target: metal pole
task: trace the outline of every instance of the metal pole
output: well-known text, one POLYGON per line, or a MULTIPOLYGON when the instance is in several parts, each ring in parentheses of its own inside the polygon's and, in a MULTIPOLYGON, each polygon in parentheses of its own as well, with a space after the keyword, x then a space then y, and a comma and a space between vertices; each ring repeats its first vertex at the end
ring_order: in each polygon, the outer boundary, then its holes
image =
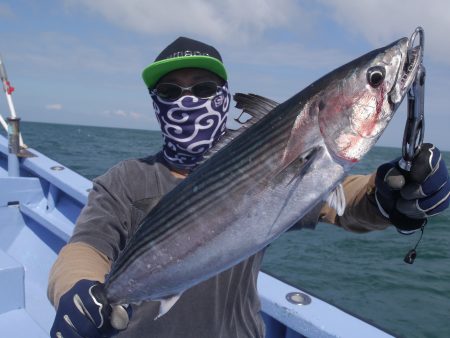
MULTIPOLYGON (((7 101, 7 102, 10 112, 12 118, 16 118, 17 116, 12 98, 12 94, 15 89, 14 88, 9 81, 3 61, 0 55, 0 78, 3 85, 3 89, 4 89, 7 101)), ((21 134, 19 132, 19 143, 20 147, 25 148, 26 148, 26 146, 23 141, 21 134)))
POLYGON ((0 115, 0 124, 2 125, 6 132, 7 132, 8 128, 7 124, 3 117, 3 116, 0 115))
POLYGON ((8 161, 8 175, 11 177, 20 177, 20 172, 19 159, 18 155, 20 151, 20 118, 14 117, 16 118, 8 117, 8 161))

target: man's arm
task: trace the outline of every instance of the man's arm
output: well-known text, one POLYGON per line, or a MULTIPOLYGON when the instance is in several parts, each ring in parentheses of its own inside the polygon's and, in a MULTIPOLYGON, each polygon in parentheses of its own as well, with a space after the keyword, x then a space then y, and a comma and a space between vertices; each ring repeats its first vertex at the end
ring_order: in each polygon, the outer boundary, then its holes
POLYGON ((392 224, 401 232, 406 233, 419 230, 426 224, 429 217, 439 214, 448 208, 450 204, 450 181, 448 169, 439 149, 431 143, 424 143, 413 159, 410 171, 404 171, 399 168, 399 159, 392 160, 379 166, 375 174, 367 176, 350 176, 344 182, 344 189, 347 200, 347 206, 342 217, 337 216, 335 211, 325 206, 320 213, 321 220, 334 224, 355 232, 364 232, 379 229, 383 229, 392 224))
POLYGON ((76 337, 80 336, 99 337, 109 337, 126 328, 131 314, 124 306, 110 306, 105 294, 103 283, 106 275, 110 269, 112 259, 116 256, 125 243, 130 231, 131 219, 130 207, 132 199, 127 185, 125 181, 127 174, 125 164, 121 163, 93 181, 93 188, 89 195, 87 204, 83 209, 78 219, 72 236, 69 242, 60 252, 50 272, 48 288, 48 298, 56 309, 55 320, 51 329, 51 337, 76 337))
POLYGON ((87 244, 80 242, 70 243, 63 247, 59 255, 50 272, 48 288, 48 297, 51 303, 57 308, 62 295, 72 288, 74 284, 80 280, 84 279, 96 281, 104 283, 105 276, 110 270, 111 264, 110 260, 98 250, 87 244))
POLYGON ((111 262, 125 242, 128 234, 128 226, 130 222, 130 211, 131 200, 124 177, 127 175, 124 163, 119 163, 103 175, 93 180, 93 188, 89 194, 87 203, 77 220, 74 232, 68 244, 61 250, 49 276, 48 296, 53 305, 57 306, 60 297, 78 281, 82 279, 93 280, 103 282, 105 274, 109 272, 111 262))
POLYGON ((346 202, 346 206, 343 216, 338 216, 335 210, 331 208, 325 203, 321 210, 319 217, 319 221, 337 225, 347 230, 354 232, 362 233, 374 230, 382 230, 391 225, 390 221, 382 215, 377 206, 375 198, 375 174, 369 175, 355 175, 349 176, 343 181, 343 185, 346 202))
POLYGON ((106 298, 103 283, 106 275, 110 269, 110 261, 104 254, 87 244, 80 242, 67 244, 61 251, 50 273, 48 289, 48 297, 56 309, 56 316, 50 332, 51 337, 91 337, 95 338, 115 336, 120 331, 127 328, 131 315, 131 308, 119 305, 111 306, 106 298))
POLYGON ((307 228, 314 229, 318 221, 336 225, 350 231, 362 233, 374 230, 381 230, 386 228, 391 224, 388 218, 385 218, 380 212, 377 206, 374 195, 375 191, 375 174, 370 175, 355 175, 346 177, 342 183, 346 201, 346 207, 343 215, 339 217, 334 209, 324 202, 320 203, 315 207, 289 230, 298 230, 307 228))

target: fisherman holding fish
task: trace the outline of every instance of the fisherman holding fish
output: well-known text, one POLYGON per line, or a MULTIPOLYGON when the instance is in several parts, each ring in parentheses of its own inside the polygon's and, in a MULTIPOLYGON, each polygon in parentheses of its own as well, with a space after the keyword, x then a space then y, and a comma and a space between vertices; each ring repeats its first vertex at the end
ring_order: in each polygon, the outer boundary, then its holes
MULTIPOLYGON (((364 152, 359 150, 375 131, 378 121, 367 118, 352 121, 352 128, 364 137, 350 139, 360 148, 351 151, 349 143, 342 147, 339 136, 314 147, 304 157, 290 156, 302 143, 288 138, 282 142, 284 135, 275 135, 280 141, 272 146, 268 143, 252 148, 252 144, 238 152, 222 155, 219 148, 245 137, 227 129, 226 125, 231 98, 226 72, 220 54, 213 46, 181 36, 165 48, 143 72, 143 79, 149 90, 163 137, 162 150, 153 156, 123 161, 93 181, 93 188, 76 224, 74 232, 69 242, 60 252, 49 276, 48 297, 56 309, 56 317, 51 332, 52 337, 225 337, 264 337, 264 327, 256 283, 265 248, 230 263, 217 262, 217 266, 230 266, 203 280, 195 275, 195 268, 174 264, 161 268, 162 262, 173 262, 172 254, 162 246, 165 237, 178 235, 181 240, 171 242, 176 249, 190 251, 192 241, 203 247, 215 236, 215 216, 201 221, 199 233, 194 236, 185 229, 216 203, 208 215, 232 213, 239 209, 240 201, 233 208, 221 204, 221 193, 230 188, 232 180, 221 187, 220 182, 227 182, 223 171, 208 170, 207 162, 230 156, 223 165, 232 168, 240 154, 246 154, 249 166, 257 161, 256 153, 264 146, 274 148, 281 144, 287 149, 279 159, 287 163, 269 178, 290 187, 309 177, 316 162, 322 157, 342 163, 356 162, 364 152), (138 272, 151 267, 156 280, 152 295, 144 298, 151 282, 138 272), (145 221, 151 211, 161 225, 146 228, 145 221), (186 274, 185 290, 169 278, 186 274), (172 191, 180 192, 172 204, 162 198, 172 191), (208 183, 191 185, 188 179, 195 175, 208 183), (207 195, 215 197, 215 201, 201 204, 207 195), (149 247, 144 246, 144 239, 153 244, 149 247), (327 149, 337 150, 330 157, 327 149), (165 225, 171 222, 175 223, 171 229, 165 225), (185 228, 177 225, 185 222, 185 228)), ((447 168, 437 147, 425 143, 412 162, 411 170, 407 175, 398 165, 398 159, 381 165, 374 174, 346 176, 331 194, 290 225, 290 229, 313 228, 317 222, 325 222, 359 233, 395 226, 400 232, 412 232, 422 228, 429 217, 440 213, 449 206, 450 185, 447 168)), ((257 96, 236 95, 236 102, 253 117, 242 129, 252 128, 276 107, 276 102, 257 96)), ((370 89, 396 81, 400 76, 390 78, 387 70, 378 65, 364 70, 363 85, 370 89)), ((265 162, 253 166, 247 179, 261 175, 270 168, 265 162)), ((319 101, 317 111, 328 112, 327 119, 332 120, 339 114, 319 101)), ((205 255, 194 256, 200 267, 211 263, 205 255)), ((294 128, 311 122, 297 117, 294 128)), ((246 175, 246 171, 237 167, 231 175, 246 175)), ((230 193, 242 188, 243 183, 234 185, 230 193)), ((296 206, 287 204, 287 215, 296 206)), ((264 220, 262 211, 254 218, 264 220)), ((213 263, 223 259, 219 252, 213 263)), ((381 107, 381 99, 375 98, 376 105, 381 107)), ((398 104, 406 93, 402 92, 398 98, 398 104)), ((281 214, 273 223, 282 222, 281 214)), ((280 123, 275 115, 273 123, 280 123)))

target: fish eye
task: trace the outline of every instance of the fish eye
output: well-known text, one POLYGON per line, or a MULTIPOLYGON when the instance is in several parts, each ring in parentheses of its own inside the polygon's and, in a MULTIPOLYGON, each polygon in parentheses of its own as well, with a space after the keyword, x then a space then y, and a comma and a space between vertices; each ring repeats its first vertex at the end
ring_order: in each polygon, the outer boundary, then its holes
POLYGON ((367 80, 370 85, 374 88, 376 88, 381 85, 385 77, 385 70, 383 67, 379 66, 374 66, 376 67, 371 67, 367 72, 367 80))

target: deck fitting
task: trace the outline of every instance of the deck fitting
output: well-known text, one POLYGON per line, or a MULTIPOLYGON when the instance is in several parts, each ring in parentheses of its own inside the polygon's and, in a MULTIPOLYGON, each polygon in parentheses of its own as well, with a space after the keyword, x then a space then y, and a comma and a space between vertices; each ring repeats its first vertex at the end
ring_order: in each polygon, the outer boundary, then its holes
POLYGON ((291 292, 287 294, 286 295, 286 300, 293 304, 298 305, 307 305, 311 303, 311 297, 305 294, 306 293, 296 292, 291 292))
POLYGON ((63 166, 55 165, 57 166, 53 166, 49 169, 56 171, 61 171, 65 169, 63 166))

